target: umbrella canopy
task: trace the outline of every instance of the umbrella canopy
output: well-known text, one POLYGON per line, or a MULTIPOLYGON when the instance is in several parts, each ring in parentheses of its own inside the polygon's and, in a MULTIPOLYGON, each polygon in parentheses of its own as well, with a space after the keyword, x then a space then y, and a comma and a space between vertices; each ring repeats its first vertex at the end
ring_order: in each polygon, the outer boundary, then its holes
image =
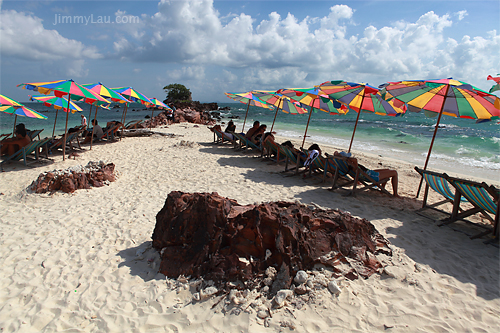
POLYGON ((63 97, 49 96, 30 96, 30 100, 42 103, 46 106, 50 107, 51 106, 55 108, 57 110, 61 110, 61 108, 64 112, 68 112, 68 104, 70 107, 70 112, 73 113, 77 112, 81 112, 82 110, 77 104, 71 101, 69 101, 65 98, 63 97))
POLYGON ((4 95, 0 95, 0 112, 2 112, 15 115, 14 124, 14 130, 16 125, 18 115, 31 118, 43 119, 47 119, 47 116, 41 114, 36 111, 31 109, 16 101, 4 95))
POLYGON ((119 87, 117 88, 110 88, 114 91, 129 98, 131 101, 135 102, 139 102, 144 105, 153 104, 148 97, 147 97, 141 93, 131 87, 119 87))
POLYGON ((317 112, 318 110, 332 114, 345 114, 349 111, 346 107, 342 108, 342 104, 335 100, 330 99, 318 86, 310 88, 294 88, 280 89, 279 92, 288 97, 300 103, 301 105, 310 107, 310 111, 302 144, 302 148, 304 146, 310 120, 313 112, 317 112))
POLYGON ((272 91, 254 90, 252 94, 268 104, 282 110, 283 112, 291 114, 305 114, 309 112, 299 103, 282 94, 277 91, 272 91))
POLYGON ((235 93, 224 93, 227 97, 245 104, 247 104, 247 108, 245 117, 243 125, 242 132, 244 132, 245 125, 248 113, 249 107, 250 106, 255 106, 269 109, 270 107, 267 103, 259 99, 258 97, 254 96, 252 92, 250 91, 251 92, 235 93))
MULTIPOLYGON (((424 166, 424 170, 426 170, 440 121, 443 114, 455 117, 473 119, 496 119, 500 117, 500 100, 498 97, 476 88, 469 84, 464 82, 448 78, 449 79, 407 81, 391 82, 381 85, 382 91, 385 98, 389 100, 394 99, 400 103, 407 103, 410 107, 410 111, 418 111, 423 110, 427 116, 438 115, 438 117, 428 153, 426 159, 424 166)), ((418 197, 422 183, 422 178, 417 193, 418 197)))
POLYGON ((23 105, 14 106, 12 105, 1 105, 0 107, 0 111, 5 113, 27 117, 32 118, 43 119, 47 119, 47 116, 44 115, 39 113, 38 112, 23 105))
POLYGON ((171 109, 170 107, 165 104, 161 101, 156 98, 152 98, 149 100, 153 103, 149 106, 151 107, 155 107, 161 109, 171 109))
POLYGON ((348 152, 350 152, 359 119, 360 113, 363 112, 374 113, 379 115, 396 116, 400 116, 406 112, 406 108, 402 105, 402 108, 397 107, 384 99, 377 88, 365 84, 342 81, 328 81, 320 84, 320 89, 330 97, 337 100, 358 113, 357 116, 348 152))
MULTIPOLYGON (((490 74, 487 78, 487 80, 492 80, 496 83, 490 88, 489 93, 494 93, 492 92, 496 91, 500 90, 500 76, 494 77, 493 78, 490 74)), ((496 74, 499 75, 500 75, 500 74, 496 74)))
POLYGON ((120 94, 116 92, 110 88, 105 87, 101 82, 97 82, 99 83, 85 84, 81 85, 92 91, 96 93, 102 97, 107 98, 112 101, 114 102, 121 103, 127 103, 132 102, 120 94))

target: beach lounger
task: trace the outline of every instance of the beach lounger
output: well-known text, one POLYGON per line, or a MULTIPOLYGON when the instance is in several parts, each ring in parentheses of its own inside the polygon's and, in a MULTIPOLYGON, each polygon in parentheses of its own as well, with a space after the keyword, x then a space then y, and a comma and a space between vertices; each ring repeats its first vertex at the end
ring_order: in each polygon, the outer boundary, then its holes
POLYGON ((134 120, 129 122, 125 125, 125 129, 137 129, 137 127, 139 124, 143 122, 143 120, 134 120))
POLYGON ((471 237, 471 238, 475 238, 483 236, 489 233, 493 233, 497 241, 498 240, 499 200, 500 194, 500 190, 483 182, 481 183, 447 176, 448 182, 455 188, 457 195, 455 198, 455 203, 451 216, 446 224, 454 222, 477 213, 481 214, 492 223, 492 227, 487 226, 487 231, 478 234, 471 237), (465 197, 469 203, 473 204, 473 208, 459 213, 459 202, 457 198, 461 196, 465 197))
POLYGON ((115 140, 115 136, 118 136, 121 141, 121 136, 117 135, 119 130, 122 126, 121 124, 117 124, 106 130, 105 129, 103 135, 99 140, 105 139, 108 141, 113 141, 115 140))
POLYGON ((464 197, 456 197, 456 192, 453 186, 447 180, 448 176, 445 174, 421 169, 415 166, 415 170, 422 176, 426 183, 424 193, 422 208, 417 211, 417 214, 427 217, 429 216, 424 215, 419 213, 426 209, 431 209, 442 213, 446 215, 446 218, 450 218, 452 213, 444 210, 438 207, 450 202, 453 206, 460 207, 455 202, 455 200, 460 200, 460 202, 467 202, 467 199, 464 197), (427 202, 429 192, 429 188, 440 194, 444 199, 435 203, 429 205, 427 202))
POLYGON ((235 146, 238 146, 239 149, 245 149, 249 148, 255 150, 259 150, 260 152, 261 148, 260 145, 257 145, 250 140, 251 139, 246 138, 244 134, 240 133, 233 133, 233 134, 238 141, 239 142, 234 141, 235 146))
POLYGON ((306 157, 301 155, 300 153, 286 146, 281 145, 282 148, 286 158, 285 161, 285 169, 283 173, 290 171, 295 171, 294 175, 295 174, 298 174, 299 169, 304 167, 304 162, 306 159, 306 157), (289 165, 294 167, 289 168, 289 165))
POLYGON ((64 135, 60 138, 51 143, 49 150, 59 149, 63 149, 63 145, 66 144, 72 150, 74 150, 73 144, 73 140, 77 139, 77 144, 79 149, 81 149, 81 146, 78 138, 81 132, 81 130, 78 131, 70 133, 68 133, 66 137, 66 140, 64 140, 64 135))
POLYGON ((13 154, 9 156, 1 161, 0 166, 2 171, 4 163, 11 161, 18 161, 23 160, 25 166, 28 166, 28 158, 33 152, 35 155, 34 161, 39 160, 39 154, 40 148, 48 143, 52 138, 46 138, 41 140, 33 141, 13 154))
POLYGON ((350 165, 348 163, 348 158, 341 156, 329 156, 335 164, 336 170, 332 187, 331 190, 341 187, 352 187, 351 191, 347 195, 355 196, 357 190, 360 191, 371 189, 378 190, 391 196, 393 195, 385 189, 384 186, 391 178, 380 179, 377 181, 371 177, 359 166, 355 169, 350 165), (347 182, 340 184, 338 180, 342 177, 347 178, 347 182), (358 183, 361 183, 362 187, 358 188, 358 183))
POLYGON ((263 157, 268 160, 274 161, 278 164, 283 161, 284 161, 286 157, 285 152, 284 152, 282 147, 275 142, 267 141, 266 141, 262 150, 262 153, 261 157, 263 157))
POLYGON ((40 133, 44 130, 43 129, 39 130, 27 131, 29 133, 27 133, 32 141, 38 136, 38 140, 40 140, 40 133))
MULTIPOLYGON (((219 143, 224 144, 222 143, 227 142, 231 143, 236 146, 237 144, 235 139, 232 140, 225 136, 224 133, 216 129, 212 129, 212 130, 214 134, 214 143, 219 143)), ((231 132, 230 134, 232 134, 231 132)))
POLYGON ((5 133, 7 134, 1 134, 0 136, 0 140, 1 138, 0 142, 8 138, 13 134, 11 133, 5 133))

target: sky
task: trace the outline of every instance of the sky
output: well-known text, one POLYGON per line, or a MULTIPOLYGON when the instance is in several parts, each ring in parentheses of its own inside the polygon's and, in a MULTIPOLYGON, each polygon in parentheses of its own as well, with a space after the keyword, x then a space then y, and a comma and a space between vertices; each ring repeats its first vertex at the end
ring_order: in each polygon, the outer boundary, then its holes
POLYGON ((329 80, 342 80, 366 83, 376 86, 389 81, 454 78, 488 91, 494 81, 487 81, 486 76, 500 74, 500 0, 458 1, 303 1, 201 1, 168 0, 156 1, 69 1, 0 1, 0 92, 23 103, 31 92, 15 86, 21 83, 72 79, 80 84, 101 82, 109 88, 131 86, 147 96, 163 100, 166 96, 163 87, 172 83, 181 83, 191 90, 193 100, 204 102, 232 102, 222 93, 313 86, 329 80))

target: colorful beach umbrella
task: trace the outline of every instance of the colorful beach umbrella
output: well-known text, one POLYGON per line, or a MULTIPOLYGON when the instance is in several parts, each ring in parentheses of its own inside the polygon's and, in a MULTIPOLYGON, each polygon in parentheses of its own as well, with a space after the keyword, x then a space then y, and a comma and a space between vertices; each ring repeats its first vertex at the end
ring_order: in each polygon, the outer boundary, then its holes
POLYGON ((57 110, 63 110, 64 112, 68 112, 68 105, 69 105, 71 113, 80 112, 83 110, 75 103, 70 101, 63 97, 49 96, 30 96, 30 101, 34 101, 42 103, 48 107, 52 106, 57 110))
POLYGON ((53 106, 56 111, 56 115, 55 117, 52 136, 54 136, 56 124, 58 113, 58 111, 62 109, 64 112, 68 112, 68 105, 71 113, 81 112, 82 110, 78 105, 71 101, 70 101, 63 97, 49 96, 30 96, 30 100, 42 103, 48 107, 53 106))
POLYGON ((393 105, 384 99, 377 88, 365 84, 338 80, 336 81, 327 81, 321 84, 320 89, 331 98, 337 100, 350 109, 354 110, 357 114, 356 120, 348 151, 350 152, 361 112, 372 113, 380 115, 393 116, 400 116, 406 112, 406 109, 404 105, 400 108, 393 105))
MULTIPOLYGON (((488 75, 487 80, 492 80, 496 83, 490 88, 489 93, 494 93, 492 92, 496 91, 500 90, 500 76, 494 77, 493 77, 490 75, 488 75)), ((500 75, 500 74, 496 74, 499 75, 500 75)))
POLYGON ((270 91, 256 90, 252 93, 261 100, 272 106, 276 107, 276 111, 270 131, 272 132, 279 109, 286 113, 291 114, 304 114, 309 112, 301 106, 300 103, 296 102, 285 96, 284 96, 277 91, 270 91))
POLYGON ((166 110, 170 110, 172 109, 161 101, 156 98, 152 98, 149 100, 153 103, 148 106, 152 108, 152 112, 150 124, 150 130, 152 127, 152 121, 154 114, 155 107, 156 108, 166 110))
MULTIPOLYGON (((140 103, 147 106, 151 104, 153 104, 152 103, 148 97, 131 87, 120 87, 116 88, 111 88, 111 89, 120 94, 126 97, 130 100, 134 102, 140 103)), ((125 107, 122 118, 122 123, 125 124, 128 104, 125 104, 125 107)))
MULTIPOLYGON (((70 109, 69 102, 71 99, 72 95, 82 97, 86 103, 105 103, 109 104, 110 102, 94 92, 71 80, 59 80, 59 81, 28 83, 19 84, 18 87, 39 92, 45 95, 52 93, 59 98, 68 95, 68 109, 70 109)), ((66 120, 64 138, 66 142, 68 117, 69 111, 66 114, 66 120)), ((65 160, 65 151, 66 145, 63 145, 63 160, 65 160)))
POLYGON ((252 92, 248 92, 239 93, 235 93, 227 92, 229 93, 224 93, 227 97, 247 105, 247 108, 243 125, 242 132, 244 132, 244 130, 248 113, 249 109, 249 106, 255 106, 269 109, 270 107, 268 104, 254 96, 252 92))
POLYGON ((8 114, 15 115, 13 135, 14 133, 18 115, 20 116, 39 119, 47 119, 47 116, 43 115, 32 109, 25 106, 17 101, 10 98, 4 95, 0 95, 0 112, 6 113, 8 114))
MULTIPOLYGON (((387 100, 395 100, 401 103, 408 103, 410 111, 418 111, 423 110, 425 115, 430 116, 438 116, 430 146, 423 169, 426 170, 440 121, 443 114, 454 117, 470 119, 498 119, 500 116, 500 99, 496 96, 476 88, 469 84, 464 82, 448 78, 449 79, 429 80, 422 80, 391 82, 381 85, 382 93, 387 100)), ((422 183, 422 178, 417 193, 418 197, 422 183)))
POLYGON ((278 92, 298 102, 302 105, 310 107, 309 115, 303 140, 302 147, 304 146, 310 120, 313 112, 323 111, 332 114, 345 114, 349 111, 346 107, 342 108, 342 104, 334 99, 332 99, 321 90, 319 86, 309 88, 292 88, 280 89, 278 92))

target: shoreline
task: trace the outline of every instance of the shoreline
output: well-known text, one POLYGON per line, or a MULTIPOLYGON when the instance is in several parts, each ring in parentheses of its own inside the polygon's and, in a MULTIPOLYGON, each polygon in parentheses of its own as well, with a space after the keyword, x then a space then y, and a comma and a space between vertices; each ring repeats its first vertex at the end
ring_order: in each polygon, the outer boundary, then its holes
MULTIPOLYGON (((333 329, 354 332, 412 332, 423 330, 428 332, 472 330, 494 332, 500 325, 500 272, 498 247, 484 244, 485 237, 471 240, 468 235, 478 229, 462 223, 439 227, 436 222, 414 213, 422 205, 414 197, 419 180, 413 166, 400 161, 375 157, 355 154, 365 166, 382 164, 398 169, 401 198, 392 198, 374 191, 362 192, 355 197, 345 197, 343 190, 327 191, 332 179, 322 184, 319 178, 288 177, 280 173, 285 167, 264 161, 256 154, 234 150, 229 144, 213 145, 213 134, 206 126, 181 123, 153 130, 176 136, 126 137, 117 142, 95 144, 91 151, 88 146, 74 158, 63 161, 60 153, 53 155, 53 163, 26 168, 20 163, 10 163, 0 175, 0 225, 2 229, 0 236, 0 324, 4 332, 23 331, 73 331, 204 332, 329 332, 333 329), (260 319, 253 308, 225 308, 225 299, 215 297, 193 303, 194 285, 158 274, 159 254, 150 247, 156 214, 162 209, 169 192, 174 191, 215 193, 238 201, 242 205, 273 201, 296 201, 329 209, 339 209, 369 220, 383 236, 391 242, 392 262, 387 274, 375 274, 366 280, 340 281, 341 294, 335 298, 325 289, 315 290, 311 297, 295 298, 282 308, 272 310, 272 317, 266 322, 260 319), (108 186, 77 191, 73 193, 33 194, 25 190, 41 172, 67 168, 100 160, 114 163, 118 179, 108 186)), ((325 146, 324 150, 332 154, 336 147, 325 146)), ((436 201, 440 197, 431 193, 429 200, 436 201)))

